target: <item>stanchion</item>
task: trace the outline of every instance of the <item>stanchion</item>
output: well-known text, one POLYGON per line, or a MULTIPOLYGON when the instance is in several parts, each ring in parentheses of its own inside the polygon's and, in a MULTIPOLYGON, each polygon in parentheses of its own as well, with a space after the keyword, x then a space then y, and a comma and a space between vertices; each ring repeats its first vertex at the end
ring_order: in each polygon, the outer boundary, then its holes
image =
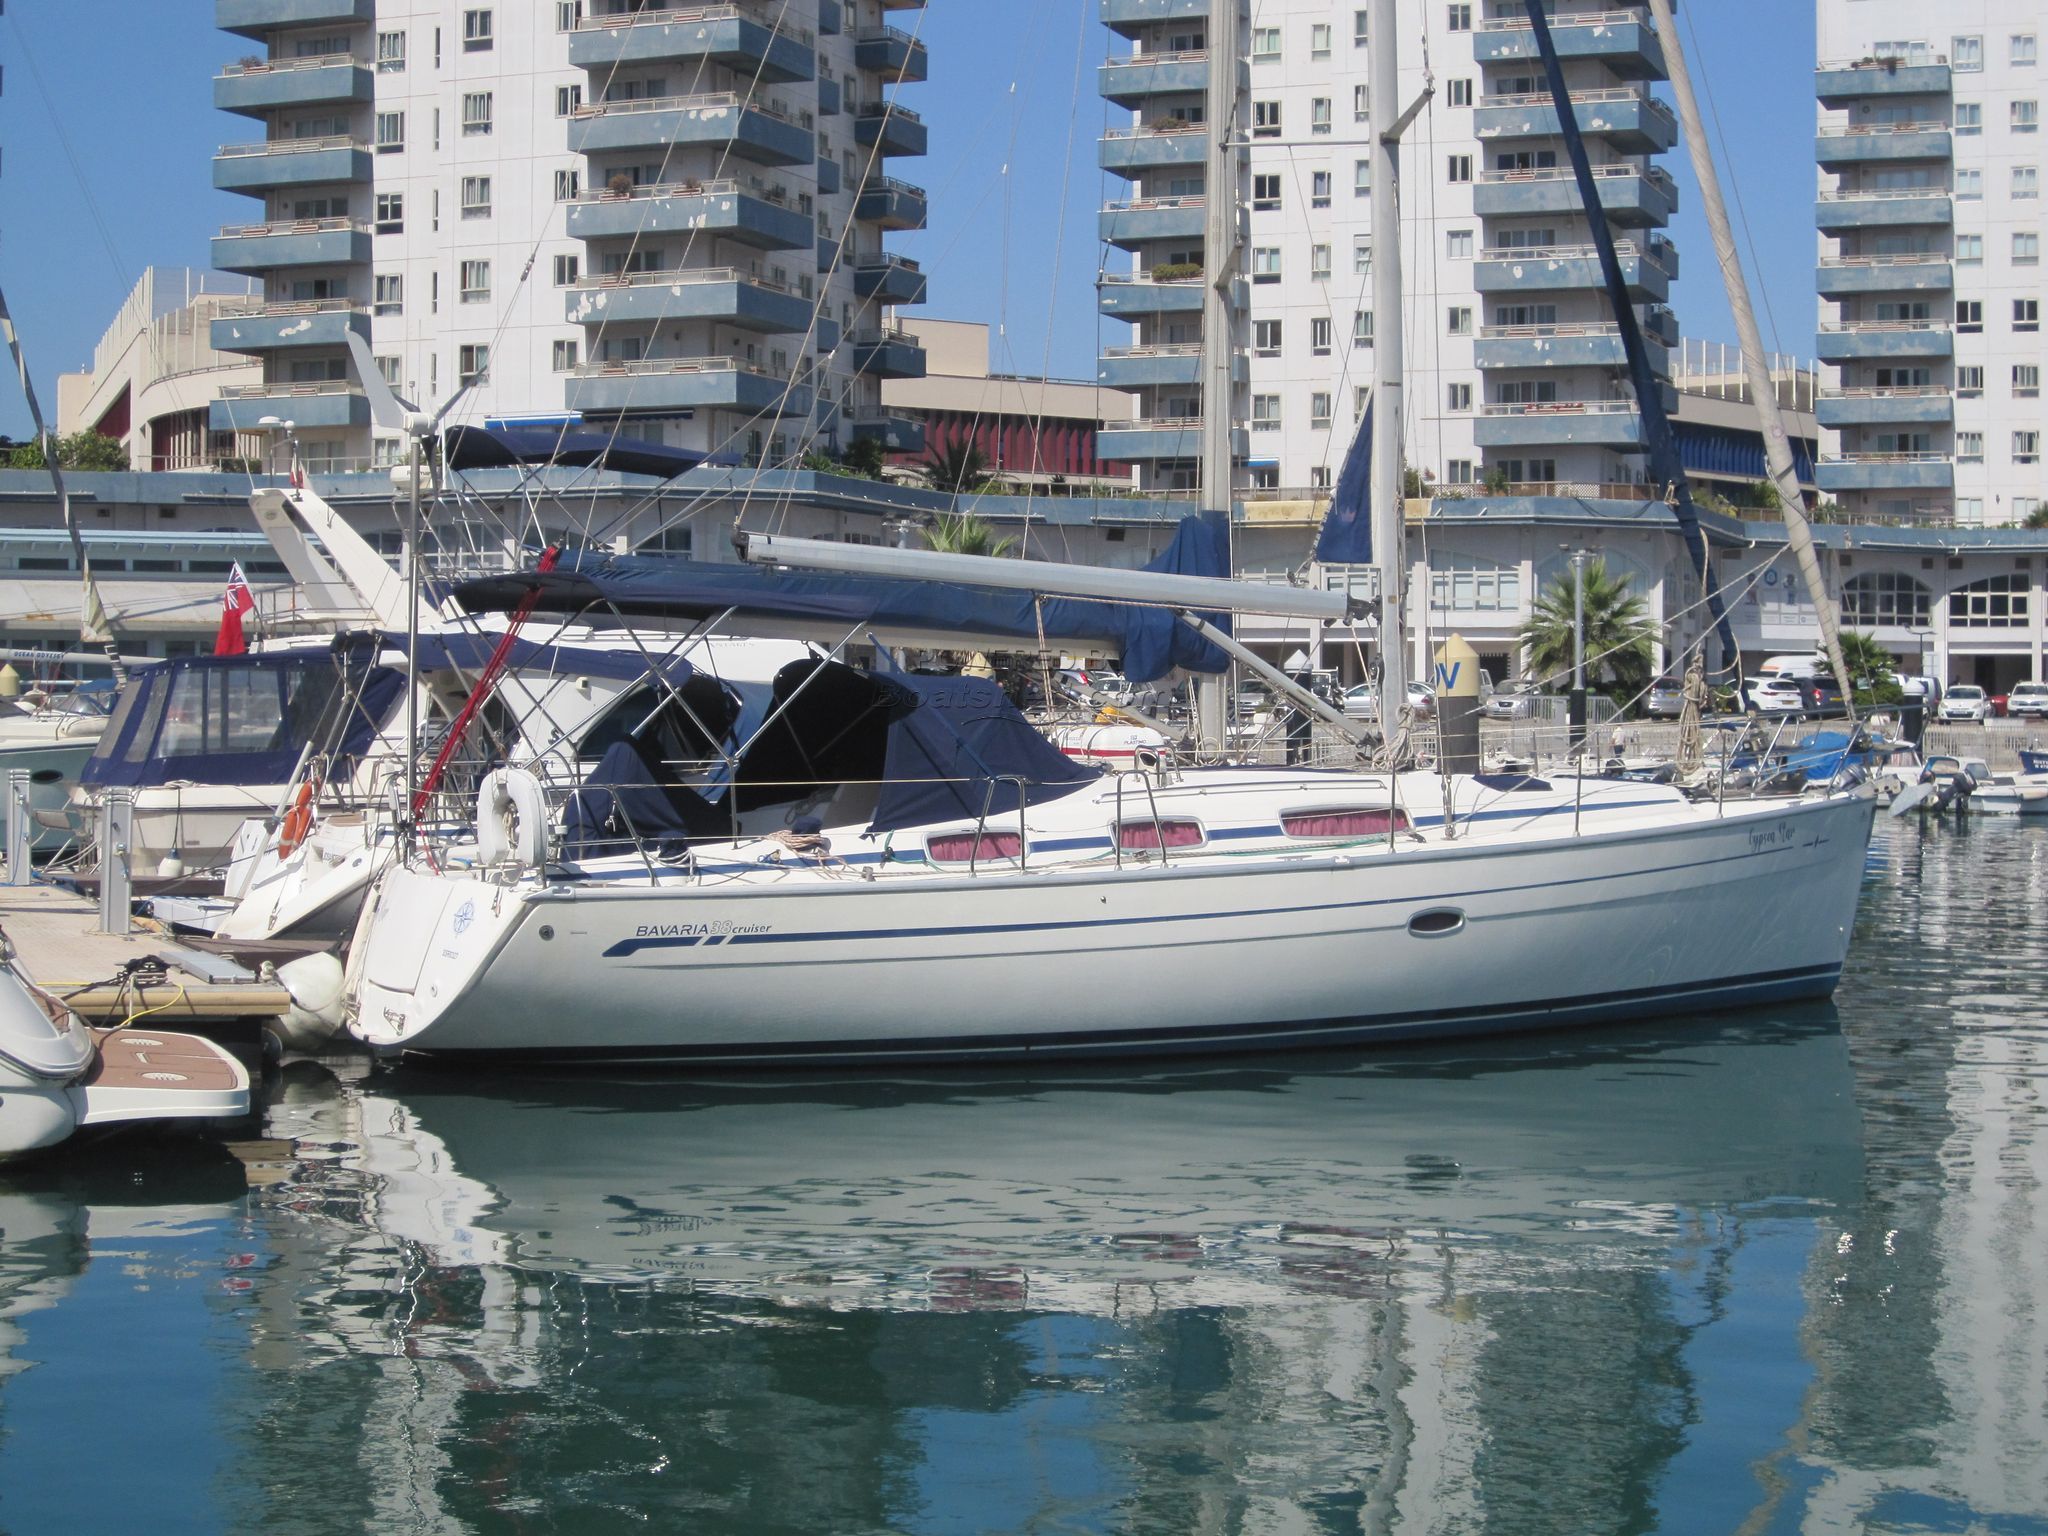
POLYGON ((99 809, 97 842, 100 854, 99 929, 104 933, 125 935, 130 931, 132 918, 132 791, 124 786, 104 789, 99 809))
POLYGON ((31 772, 25 768, 9 771, 6 789, 5 839, 6 884, 16 886, 28 885, 32 878, 30 847, 33 839, 33 818, 30 803, 31 772))

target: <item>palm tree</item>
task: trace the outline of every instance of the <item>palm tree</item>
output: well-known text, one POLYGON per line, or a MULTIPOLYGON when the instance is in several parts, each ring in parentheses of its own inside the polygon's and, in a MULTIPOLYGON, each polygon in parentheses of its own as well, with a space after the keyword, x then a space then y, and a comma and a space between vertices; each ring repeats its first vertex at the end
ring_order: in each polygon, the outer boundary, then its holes
POLYGON ((980 445, 970 438, 957 438, 952 442, 930 451, 922 467, 927 477, 935 489, 959 495, 973 490, 987 478, 989 463, 980 445))
POLYGON ((1874 634, 1843 630, 1839 636, 1843 659, 1855 680, 1889 679, 1898 664, 1891 652, 1878 642, 1874 634))
MULTIPOLYGON (((1655 628, 1647 619, 1642 598, 1629 594, 1626 578, 1609 576, 1603 559, 1592 559, 1584 568, 1584 648, 1589 686, 1606 679, 1622 699, 1633 699, 1646 690, 1653 669, 1655 628)), ((1533 619, 1519 631, 1531 672, 1542 678, 1570 678, 1574 640, 1574 576, 1569 569, 1539 598, 1533 619)))
POLYGON ((923 531, 926 547, 934 551, 1000 557, 1009 555, 1017 548, 1018 540, 1013 537, 996 538, 992 527, 985 519, 970 513, 939 513, 923 531))

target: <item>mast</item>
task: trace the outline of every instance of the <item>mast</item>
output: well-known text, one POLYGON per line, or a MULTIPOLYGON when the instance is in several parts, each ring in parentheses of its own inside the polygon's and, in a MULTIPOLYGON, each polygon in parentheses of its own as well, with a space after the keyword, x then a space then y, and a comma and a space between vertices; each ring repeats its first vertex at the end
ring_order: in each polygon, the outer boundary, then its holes
MULTIPOLYGON (((1223 517, 1229 570, 1235 572, 1234 488, 1235 362, 1238 352, 1233 294, 1240 274, 1242 209, 1240 193, 1243 136, 1238 118, 1239 40, 1244 0, 1211 0, 1208 43, 1209 69, 1205 101, 1210 157, 1205 189, 1204 257, 1207 268, 1201 337, 1200 407, 1202 415, 1200 483, 1204 507, 1223 517)), ((1227 740, 1226 674, 1197 679, 1197 728, 1204 745, 1220 751, 1227 740)))
POLYGON ((1797 473, 1715 167, 1669 0, 1649 0, 1656 28, 1661 35, 1664 56, 1734 321, 1750 394, 1760 420, 1770 481, 1776 489, 1791 548, 1810 598, 1816 609, 1824 645, 1842 689, 1850 720, 1854 722, 1853 681, 1845 664, 1837 612, 1827 593, 1803 503, 1797 473))
POLYGON ((1373 561, 1378 573, 1381 605, 1379 699, 1384 740, 1392 746, 1406 710, 1407 664, 1405 614, 1405 514, 1402 499, 1403 374, 1405 365, 1398 173, 1398 140, 1406 119, 1399 120, 1398 24, 1395 0, 1372 0, 1368 17, 1369 117, 1372 137, 1370 193, 1374 366, 1370 485, 1373 561))

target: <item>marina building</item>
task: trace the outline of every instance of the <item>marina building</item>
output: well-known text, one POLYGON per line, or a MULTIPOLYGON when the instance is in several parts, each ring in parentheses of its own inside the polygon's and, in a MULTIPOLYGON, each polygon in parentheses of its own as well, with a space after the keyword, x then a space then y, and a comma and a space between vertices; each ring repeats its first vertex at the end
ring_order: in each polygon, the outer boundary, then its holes
POLYGON ((1827 369, 1817 415, 1826 435, 1818 481, 1850 518, 1971 526, 2022 523, 2043 505, 2041 300, 2042 9, 2036 0, 1953 0, 1936 7, 1905 0, 1818 0, 1819 357, 1827 369))
POLYGON ((212 263, 260 283, 261 305, 214 326, 214 345, 261 361, 261 378, 227 388, 210 408, 213 430, 239 433, 291 421, 305 460, 334 471, 396 461, 402 440, 376 430, 345 350, 348 331, 367 337, 386 379, 429 411, 467 387, 463 419, 550 421, 575 413, 628 435, 747 464, 778 463, 871 434, 893 449, 915 448, 915 428, 883 407, 881 381, 921 373, 922 354, 896 337, 895 312, 924 300, 925 276, 887 237, 925 226, 927 194, 891 172, 926 151, 926 126, 894 93, 927 77, 926 45, 894 21, 918 0, 751 0, 677 8, 633 0, 216 0, 216 22, 248 50, 214 79, 215 104, 253 125, 247 142, 225 145, 214 160, 214 185, 251 199, 250 219, 221 230, 212 263))
MULTIPOLYGON (((1435 486, 1598 493, 1642 479, 1642 430, 1577 187, 1522 7, 1455 3, 1401 8, 1401 102, 1369 100, 1367 9, 1308 0, 1266 0, 1254 7, 1209 0, 1101 0, 1102 21, 1129 49, 1100 69, 1100 94, 1130 115, 1102 137, 1100 165, 1125 185, 1101 210, 1101 237, 1114 251, 1100 282, 1101 313, 1131 323, 1128 339, 1102 351, 1101 382, 1137 392, 1139 421, 1104 436, 1102 456, 1137 463, 1144 486, 1187 489, 1196 484, 1201 401, 1196 385, 1205 280, 1217 256, 1205 243, 1212 168, 1211 73, 1218 59, 1247 59, 1230 89, 1230 131, 1245 136, 1239 184, 1229 188, 1245 269, 1230 298, 1242 355, 1242 451, 1255 489, 1315 489, 1332 483, 1362 412, 1372 372, 1371 268, 1377 244, 1399 237, 1409 298, 1406 459, 1435 486), (1437 92, 1404 135, 1402 232, 1374 231, 1369 215, 1371 132, 1420 97, 1428 73, 1437 92), (1212 38, 1212 11, 1239 15, 1241 37, 1212 38)), ((1677 120, 1651 89, 1666 73, 1661 43, 1643 4, 1559 4, 1551 24, 1609 219, 1622 227, 1620 257, 1655 369, 1668 378, 1677 325, 1666 304, 1678 257, 1664 231, 1676 206, 1676 184, 1660 161, 1678 140, 1677 120)))

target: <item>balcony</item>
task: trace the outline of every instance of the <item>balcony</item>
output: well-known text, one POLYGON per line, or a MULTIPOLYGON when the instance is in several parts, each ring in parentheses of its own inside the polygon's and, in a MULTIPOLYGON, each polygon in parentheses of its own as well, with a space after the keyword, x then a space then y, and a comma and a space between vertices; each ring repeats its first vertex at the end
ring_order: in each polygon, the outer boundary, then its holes
POLYGON ((923 229, 927 222, 928 202, 925 190, 907 182, 888 177, 871 177, 863 182, 856 193, 854 213, 856 219, 876 224, 886 230, 898 231, 923 229))
MULTIPOLYGON (((1554 48, 1562 61, 1589 60, 1601 62, 1616 75, 1626 79, 1657 80, 1665 78, 1666 68, 1658 35, 1640 11, 1612 10, 1596 12, 1561 13, 1547 18, 1554 48)), ((1481 65, 1523 63, 1542 67, 1531 24, 1524 16, 1480 21, 1474 41, 1474 57, 1481 65)))
POLYGON ((1861 189, 1844 189, 1822 193, 1817 204, 1816 223, 1821 232, 1832 233, 1865 229, 1923 226, 1949 226, 1953 219, 1950 193, 1944 188, 1885 187, 1861 189))
POLYGON ((854 56, 857 68, 881 75, 885 82, 895 84, 924 82, 928 75, 928 51, 926 45, 916 37, 895 27, 866 28, 856 34, 854 56))
POLYGON ((639 186, 622 195, 607 191, 584 195, 567 205, 565 231, 572 238, 587 240, 701 232, 763 250, 808 248, 813 238, 813 219, 790 206, 791 195, 785 188, 754 178, 639 186))
MULTIPOLYGON (((1135 389, 1150 386, 1195 386, 1200 378, 1201 346, 1197 343, 1104 348, 1099 361, 1098 383, 1108 388, 1135 389)), ((1234 375, 1242 379, 1244 359, 1240 352, 1235 359, 1234 375)))
POLYGON ((815 303, 780 284, 728 267, 626 273, 581 283, 566 291, 565 318, 572 323, 613 327, 645 323, 711 321, 761 333, 801 333, 809 330, 815 303))
POLYGON ((218 432, 258 432, 265 416, 292 422, 298 430, 367 427, 371 421, 367 399, 358 385, 345 379, 304 383, 270 383, 223 387, 209 405, 209 428, 218 432))
POLYGON ((1100 168, 1131 179, 1148 170, 1173 167, 1203 170, 1207 164, 1209 137, 1203 124, 1175 124, 1165 128, 1144 127, 1107 132, 1100 139, 1099 162, 1100 168))
POLYGON ((836 193, 841 190, 842 180, 839 161, 825 156, 820 156, 815 162, 815 173, 818 193, 827 195, 836 193))
MULTIPOLYGON (((1612 322, 1575 323, 1482 327, 1475 348, 1475 362, 1480 369, 1583 368, 1621 369, 1628 367, 1625 349, 1618 326, 1612 322)), ((1653 371, 1661 377, 1669 377, 1668 346, 1645 326, 1644 343, 1653 371)))
POLYGON ((1838 170, 1864 164, 1884 164, 1918 161, 1946 161, 1952 158, 1952 132, 1945 122, 1864 125, 1823 131, 1816 138, 1816 159, 1823 169, 1838 170))
POLYGON ((839 115, 842 105, 842 87, 838 80, 821 78, 817 83, 817 116, 822 117, 839 115))
POLYGON ((303 59, 287 59, 229 66, 214 79, 214 105, 221 110, 261 118, 275 109, 371 101, 374 92, 371 71, 348 54, 342 53, 303 59))
POLYGON ((891 413, 854 420, 848 424, 850 440, 872 439, 880 442, 887 452, 902 454, 919 454, 924 452, 926 444, 924 423, 906 416, 891 413))
POLYGON ((1949 324, 1938 320, 1902 320, 1834 322, 1821 325, 1815 346, 1818 360, 1830 363, 1949 357, 1953 352, 1953 339, 1949 324))
POLYGON ((213 182, 217 189, 261 196, 269 191, 323 184, 362 182, 370 179, 371 159, 367 143, 344 136, 282 140, 222 147, 213 161, 213 182))
MULTIPOLYGON (((1141 418, 1097 431, 1096 448, 1098 458, 1121 462, 1191 461, 1200 459, 1205 422, 1201 417, 1176 417, 1172 418, 1141 418)), ((1232 431, 1232 455, 1243 458, 1249 454, 1249 433, 1242 428, 1232 431)))
POLYGON ((815 36, 807 29, 774 23, 737 4, 714 4, 582 18, 569 39, 568 55, 571 66, 608 73, 618 68, 669 62, 685 64, 699 70, 715 64, 768 83, 810 82, 815 76, 815 36))
POLYGON ((372 238, 369 225, 342 217, 225 227, 211 243, 211 263, 216 269, 258 276, 277 268, 366 264, 371 258, 372 238))
MULTIPOLYGON (((1678 126, 1673 114, 1642 87, 1571 92, 1574 116, 1583 134, 1603 136, 1617 153, 1646 154, 1670 150, 1678 140, 1678 126)), ((1555 138, 1560 132, 1560 116, 1548 91, 1540 93, 1483 96, 1474 113, 1474 135, 1484 143, 1530 138, 1555 138)))
POLYGON ((892 305, 922 304, 926 299, 927 279, 915 261, 891 253, 877 257, 859 260, 852 267, 856 295, 864 299, 873 299, 892 305))
POLYGON ((890 379, 910 379, 926 377, 927 353, 910 332, 896 327, 862 332, 847 338, 846 344, 851 350, 851 362, 855 372, 890 379))
POLYGON ((623 149, 666 150, 672 146, 713 147, 730 146, 731 155, 765 165, 793 166, 811 163, 816 156, 813 132, 796 124, 779 106, 729 93, 711 93, 687 96, 633 100, 587 105, 573 113, 566 144, 572 153, 594 153, 623 149))
POLYGON ((1825 257, 1820 263, 1817 274, 1818 293, 1824 298, 1846 298, 1865 294, 1922 293, 1948 292, 1953 286, 1953 271, 1948 255, 1920 254, 1825 257))
POLYGON ((322 25, 343 25, 374 21, 376 14, 376 0, 215 0, 215 25, 218 29, 262 41, 275 29, 322 25))
POLYGON ((1134 321, 1160 315, 1199 315, 1203 312, 1207 285, 1201 276, 1159 282, 1149 277, 1123 274, 1102 274, 1098 286, 1098 309, 1104 316, 1134 321))
POLYGON ((1152 96, 1194 94, 1206 92, 1209 76, 1209 55, 1205 50, 1139 54, 1111 60, 1098 69, 1098 95, 1122 107, 1138 111, 1152 96))
POLYGON ((736 410, 751 416, 808 417, 813 407, 813 392, 808 384, 795 384, 733 356, 707 356, 592 363, 578 368, 566 379, 565 402, 569 409, 596 416, 657 414, 704 409, 736 410))
POLYGON ((1954 419, 1954 398, 1946 385, 1940 386, 1823 389, 1814 405, 1818 425, 1831 428, 1907 425, 1950 425, 1954 419))
POLYGON ((883 156, 924 156, 927 152, 928 131, 921 117, 909 109, 889 101, 861 105, 854 109, 855 140, 861 147, 878 148, 883 156))
POLYGON ((1159 239, 1200 240, 1205 233, 1207 217, 1205 196, 1162 197, 1111 202, 1104 205, 1099 216, 1099 238, 1106 243, 1128 247, 1159 239))
POLYGON ((1474 424, 1475 444, 1482 449, 1509 449, 1578 446, 1605 447, 1623 451, 1642 449, 1645 441, 1640 415, 1633 401, 1589 400, 1485 404, 1474 424))
POLYGON ((305 347, 344 347, 349 332, 368 338, 370 331, 368 313, 360 303, 345 299, 260 304, 241 314, 224 314, 211 320, 209 342, 216 351, 258 354, 274 350, 305 347))
MULTIPOLYGON (((1584 212, 1575 176, 1569 169, 1549 168, 1526 171, 1483 171, 1473 192, 1475 212, 1483 217, 1507 217, 1559 215, 1584 212)), ((1638 227, 1660 227, 1668 223, 1677 206, 1677 187, 1668 174, 1659 168, 1619 164, 1593 166, 1602 209, 1613 223, 1638 227)))
POLYGON ((1206 19, 1210 12, 1209 0, 1101 0, 1100 20, 1111 30, 1127 38, 1139 37, 1149 27, 1160 22, 1206 19))
POLYGON ((1849 63, 1823 63, 1816 70, 1816 95, 1824 107, 1838 108, 1872 99, 1924 95, 1947 96, 1951 90, 1951 71, 1946 59, 1938 56, 1923 60, 1865 58, 1849 63))
MULTIPOLYGON (((1587 244, 1561 247, 1495 249, 1484 251, 1474 268, 1474 286, 1479 293, 1520 292, 1553 293, 1577 290, 1603 290, 1605 282, 1595 247, 1587 244)), ((1646 243, 1616 242, 1616 255, 1630 297, 1637 301, 1666 302, 1671 281, 1676 275, 1676 249, 1667 241, 1655 240, 1646 243)))
POLYGON ((1821 457, 1815 468, 1815 484, 1824 494, 1860 491, 1949 489, 1954 485, 1953 462, 1947 454, 1919 453, 1871 453, 1821 457))

